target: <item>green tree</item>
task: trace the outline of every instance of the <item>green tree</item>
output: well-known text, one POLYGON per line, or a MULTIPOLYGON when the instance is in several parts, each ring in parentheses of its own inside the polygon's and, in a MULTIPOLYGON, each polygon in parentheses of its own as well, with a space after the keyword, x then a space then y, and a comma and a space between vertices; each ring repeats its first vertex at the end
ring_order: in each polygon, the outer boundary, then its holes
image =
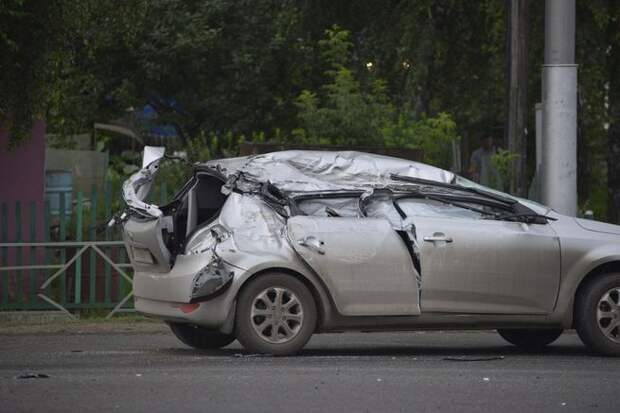
POLYGON ((117 2, 54 0, 40 2, 24 0, 4 0, 0 6, 0 121, 11 131, 11 144, 16 144, 25 137, 35 116, 47 119, 49 131, 59 133, 75 133, 91 127, 93 120, 119 114, 119 108, 108 105, 109 98, 123 88, 123 75, 132 69, 128 51, 135 46, 137 32, 136 27, 140 27, 146 1, 117 2))
MULTIPOLYGON (((187 146, 192 138, 220 141, 230 132, 232 146, 217 144, 232 154, 240 135, 264 139, 348 142, 424 147, 435 163, 446 163, 439 153, 452 144, 453 136, 461 136, 465 164, 480 136, 490 132, 501 138, 506 116, 506 2, 491 0, 373 0, 351 2, 278 0, 135 0, 112 2, 96 0, 0 0, 0 123, 10 130, 13 145, 27 135, 33 117, 45 117, 50 132, 67 135, 90 130, 94 121, 107 121, 125 116, 129 108, 140 108, 149 103, 155 107, 164 122, 176 124, 187 146), (335 24, 348 30, 335 31, 332 39, 324 33, 335 24)), ((617 220, 616 211, 620 210, 618 134, 620 120, 618 90, 618 2, 614 0, 577 0, 577 35, 576 60, 579 65, 578 174, 580 205, 595 209, 596 216, 617 220)), ((529 1, 528 108, 541 100, 540 77, 544 44, 544 1, 529 1)), ((531 109, 528 115, 527 178, 534 173, 534 117, 531 109)))
POLYGON ((62 13, 58 7, 60 2, 54 0, 47 2, 29 2, 21 0, 3 0, 0 4, 0 124, 11 131, 12 145, 24 139, 35 117, 42 117, 45 111, 46 85, 50 78, 49 63, 51 59, 51 50, 59 43, 59 36, 56 30, 62 20, 62 13))
MULTIPOLYGON (((391 101, 384 81, 373 76, 366 76, 366 82, 359 81, 354 70, 347 67, 351 59, 351 51, 350 32, 336 26, 326 31, 326 38, 319 42, 322 49, 322 55, 331 67, 325 72, 328 82, 317 92, 305 90, 298 97, 299 115, 301 127, 295 130, 293 135, 304 142, 340 145, 364 145, 417 148, 422 149, 427 162, 447 168, 451 166, 452 143, 458 140, 455 123, 448 114, 442 113, 435 117, 424 115, 416 117, 408 107, 398 109, 391 101)), ((367 65, 363 70, 372 71, 372 65, 367 65)))

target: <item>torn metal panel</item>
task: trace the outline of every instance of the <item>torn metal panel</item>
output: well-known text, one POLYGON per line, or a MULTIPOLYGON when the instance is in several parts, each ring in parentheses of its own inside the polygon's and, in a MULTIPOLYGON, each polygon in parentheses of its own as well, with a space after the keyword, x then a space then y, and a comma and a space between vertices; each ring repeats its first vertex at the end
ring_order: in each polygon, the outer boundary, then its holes
POLYGON ((388 194, 380 194, 376 196, 368 197, 364 202, 364 212, 367 217, 378 218, 382 218, 389 221, 393 228, 398 229, 402 229, 405 227, 404 222, 404 218, 400 216, 394 205, 392 196, 388 194))
POLYGON ((223 206, 216 220, 197 230, 187 242, 185 254, 201 254, 207 251, 212 251, 212 259, 202 271, 196 275, 192 294, 193 298, 213 293, 224 286, 231 280, 235 273, 239 273, 263 260, 278 257, 283 261, 294 261, 296 257, 294 252, 286 240, 285 233, 285 219, 262 200, 261 196, 234 192, 230 194, 223 206))
POLYGON ((142 168, 128 178, 123 184, 122 191, 123 197, 127 205, 135 211, 149 217, 159 217, 163 215, 162 211, 155 205, 143 202, 149 192, 158 170, 160 162, 164 158, 165 148, 159 147, 145 146, 143 154, 142 164, 142 168))
POLYGON ((220 224, 231 231, 236 249, 240 252, 255 254, 265 253, 270 254, 281 249, 286 240, 283 235, 285 224, 285 219, 279 215, 271 208, 257 195, 245 195, 233 193, 228 198, 222 209, 218 220, 220 224))
POLYGON ((192 301, 199 299, 203 299, 214 294, 230 283, 230 282, 234 276, 234 269, 228 265, 220 258, 216 256, 216 257, 197 273, 193 281, 191 295, 192 301))

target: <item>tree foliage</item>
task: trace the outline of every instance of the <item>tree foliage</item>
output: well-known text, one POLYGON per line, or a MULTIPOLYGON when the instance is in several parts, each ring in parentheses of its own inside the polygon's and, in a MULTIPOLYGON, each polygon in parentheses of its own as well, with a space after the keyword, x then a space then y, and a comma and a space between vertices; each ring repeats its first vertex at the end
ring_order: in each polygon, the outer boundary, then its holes
POLYGON ((352 44, 350 40, 350 32, 335 26, 326 30, 326 38, 319 42, 324 60, 330 65, 325 74, 328 80, 318 91, 303 90, 297 100, 299 109, 300 127, 293 131, 293 137, 305 143, 341 145, 359 145, 416 148, 422 149, 427 162, 446 168, 450 168, 452 143, 458 140, 455 123, 447 113, 440 113, 435 117, 430 117, 425 114, 417 117, 409 104, 399 108, 393 102, 387 91, 386 82, 373 75, 373 64, 369 61, 362 71, 371 72, 365 76, 365 82, 358 80, 360 76, 350 67, 352 44))
MULTIPOLYGON (((107 121, 125 116, 128 109, 152 105, 164 122, 175 125, 188 147, 195 138, 204 140, 207 148, 229 136, 270 140, 423 147, 429 161, 444 165, 448 162, 447 149, 458 135, 467 155, 488 132, 501 139, 506 115, 506 64, 507 2, 492 0, 372 0, 351 2, 282 0, 132 0, 117 2, 94 0, 0 0, 0 123, 11 130, 13 144, 23 139, 34 117, 45 117, 49 132, 66 135, 90 130, 94 121, 107 121)), ((620 183, 614 183, 615 170, 606 166, 620 164, 620 151, 608 151, 620 123, 617 52, 620 48, 618 1, 614 0, 577 0, 577 62, 579 66, 579 174, 580 205, 595 209, 598 216, 604 216, 608 200, 613 211, 620 210, 620 183)), ((541 100, 540 79, 544 41, 544 1, 530 1, 529 76, 528 94, 529 178, 534 174, 534 104, 541 100)))
POLYGON ((12 143, 16 143, 25 138, 34 117, 45 117, 52 132, 76 133, 90 128, 94 119, 116 115, 119 109, 108 104, 109 98, 119 92, 127 69, 127 50, 135 46, 140 19, 146 7, 146 1, 117 2, 53 0, 39 2, 30 0, 2 0, 0 11, 0 122, 12 132, 12 143))

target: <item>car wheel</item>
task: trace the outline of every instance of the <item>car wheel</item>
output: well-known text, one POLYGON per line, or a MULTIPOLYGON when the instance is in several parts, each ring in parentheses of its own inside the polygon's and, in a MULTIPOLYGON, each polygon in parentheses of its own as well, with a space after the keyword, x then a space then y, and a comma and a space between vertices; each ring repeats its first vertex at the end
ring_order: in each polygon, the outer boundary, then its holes
POLYGON ((180 341, 189 346, 199 349, 216 349, 224 347, 236 340, 234 334, 224 334, 218 331, 206 329, 206 328, 190 324, 180 323, 168 323, 173 333, 180 341))
POLYGON ((589 349, 600 354, 610 356, 620 356, 620 273, 611 273, 596 278, 581 288, 576 298, 575 311, 575 326, 580 337, 589 349))
POLYGON ((562 334, 563 330, 561 329, 497 329, 500 336, 510 343, 520 348, 530 351, 535 351, 543 349, 544 347, 553 342, 562 334))
POLYGON ((269 273, 252 280, 244 287, 238 298, 236 317, 236 334, 240 343, 250 352, 262 353, 276 355, 290 355, 300 350, 307 342, 315 330, 317 317, 316 304, 310 291, 302 282, 290 275, 279 273, 269 273))

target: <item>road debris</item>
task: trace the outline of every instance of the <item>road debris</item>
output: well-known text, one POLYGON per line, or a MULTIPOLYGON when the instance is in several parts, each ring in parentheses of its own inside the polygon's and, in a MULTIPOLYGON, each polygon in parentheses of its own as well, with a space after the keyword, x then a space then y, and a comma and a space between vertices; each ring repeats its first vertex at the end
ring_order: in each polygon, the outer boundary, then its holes
POLYGON ((444 357, 443 360, 449 361, 468 362, 486 361, 503 360, 504 356, 479 357, 452 356, 448 357, 444 357))
POLYGON ((26 373, 16 377, 16 379, 42 379, 49 378, 49 375, 41 373, 26 373))
POLYGON ((246 354, 240 353, 235 353, 234 352, 233 357, 238 358, 242 358, 261 357, 268 357, 267 355, 255 353, 246 354))

